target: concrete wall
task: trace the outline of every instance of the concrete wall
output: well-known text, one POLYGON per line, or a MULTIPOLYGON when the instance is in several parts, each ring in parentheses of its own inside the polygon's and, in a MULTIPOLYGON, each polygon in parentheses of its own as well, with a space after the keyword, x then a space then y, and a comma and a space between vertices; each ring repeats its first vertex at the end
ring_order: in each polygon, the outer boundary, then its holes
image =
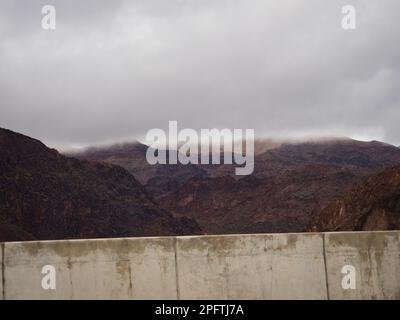
POLYGON ((5 244, 0 244, 0 300, 4 299, 3 298, 3 259, 4 251, 3 253, 4 245, 5 244))
POLYGON ((327 299, 322 235, 316 234, 285 234, 269 235, 216 236, 204 237, 186 237, 178 238, 177 247, 177 257, 179 298, 186 299, 297 299, 327 299))
POLYGON ((325 235, 325 246, 327 273, 330 299, 400 299, 400 232, 367 232, 363 233, 329 233, 325 235), (343 265, 349 265, 353 265, 356 270, 356 290, 343 290, 341 286, 341 280, 343 276, 340 271, 343 265))
POLYGON ((4 299, 133 299, 176 299, 177 295, 176 283, 174 238, 134 238, 130 239, 57 241, 6 243, 4 248, 5 282, 4 299), (44 265, 53 265, 56 269, 56 290, 43 290, 41 283, 44 276, 41 272, 44 265))
POLYGON ((400 232, 354 232, 346 233, 272 234, 213 236, 139 238, 4 243, 0 263, 3 267, 4 281, 0 281, 0 298, 7 299, 344 299, 400 299, 400 232), (41 283, 44 276, 41 272, 44 265, 53 265, 56 271, 56 290, 43 290, 41 283), (342 269, 344 265, 353 265, 355 269, 356 289, 343 290, 342 285, 342 269))

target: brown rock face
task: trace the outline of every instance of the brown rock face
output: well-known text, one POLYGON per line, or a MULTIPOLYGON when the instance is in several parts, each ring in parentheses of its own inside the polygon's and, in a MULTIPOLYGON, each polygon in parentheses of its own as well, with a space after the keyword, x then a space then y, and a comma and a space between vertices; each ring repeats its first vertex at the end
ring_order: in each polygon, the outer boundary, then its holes
POLYGON ((372 230, 396 230, 400 229, 400 166, 398 165, 387 169, 380 173, 372 176, 364 183, 354 188, 348 193, 341 198, 333 202, 328 206, 317 216, 312 220, 307 231, 344 231, 363 230, 367 231, 372 230))
MULTIPOLYGON (((343 195, 354 186, 373 174, 388 166, 400 163, 400 149, 380 142, 362 142, 349 139, 296 143, 277 143, 256 141, 255 172, 249 177, 239 177, 234 175, 234 166, 224 165, 202 165, 189 167, 173 165, 148 166, 145 159, 145 146, 138 152, 131 152, 126 145, 124 155, 114 152, 109 153, 103 158, 99 149, 94 157, 83 154, 84 158, 100 160, 120 164, 139 177, 146 176, 147 188, 162 206, 177 216, 194 218, 206 233, 303 232, 312 218, 320 213, 330 202, 343 195), (141 159, 139 166, 137 159, 141 159)), ((103 149, 102 153, 107 153, 107 149, 103 149)))
POLYGON ((184 165, 180 164, 170 165, 151 165, 147 162, 146 157, 147 146, 138 142, 130 143, 118 144, 106 147, 95 147, 87 149, 82 152, 72 153, 70 155, 78 159, 103 162, 112 164, 119 165, 128 170, 139 182, 145 186, 146 190, 156 198, 166 193, 176 190, 191 178, 196 177, 205 177, 209 174, 203 169, 198 166, 192 164, 184 165))
POLYGON ((267 177, 286 170, 303 168, 309 165, 327 165, 339 168, 345 168, 361 174, 366 175, 379 171, 389 166, 400 163, 400 149, 394 146, 375 141, 369 142, 363 142, 350 139, 315 142, 309 142, 293 144, 284 144, 280 147, 266 152, 256 157, 255 174, 267 177))
POLYGON ((160 204, 177 215, 195 218, 203 229, 209 233, 247 233, 270 232, 292 232, 304 230, 310 218, 344 190, 354 181, 358 179, 352 172, 344 169, 327 166, 308 166, 301 170, 292 170, 267 178, 252 176, 237 180, 229 176, 205 179, 193 178, 176 192, 167 195, 159 199, 160 204))
POLYGON ((255 157, 255 171, 252 176, 242 178, 238 180, 226 177, 192 179, 176 191, 159 199, 160 203, 178 216, 187 216, 195 218, 203 229, 209 233, 299 232, 304 231, 312 218, 320 213, 330 202, 346 193, 350 188, 364 180, 370 175, 391 164, 400 163, 400 149, 378 142, 361 142, 348 139, 342 140, 309 143, 284 144, 255 157))
POLYGON ((201 232, 195 221, 185 218, 174 218, 172 214, 158 206, 135 178, 122 167, 103 163, 94 163, 61 156, 56 150, 47 148, 41 142, 5 129, 0 129, 0 241, 39 239, 53 239, 107 237, 142 236, 192 234, 201 232))

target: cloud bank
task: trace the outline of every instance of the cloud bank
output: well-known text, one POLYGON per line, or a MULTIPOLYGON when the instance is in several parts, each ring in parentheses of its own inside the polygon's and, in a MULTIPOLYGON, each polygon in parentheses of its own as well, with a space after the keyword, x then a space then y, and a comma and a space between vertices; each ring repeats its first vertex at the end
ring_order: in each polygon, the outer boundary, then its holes
POLYGON ((400 43, 400 2, 396 0, 367 1, 273 0, 155 0, 117 1, 95 0, 44 1, 2 0, 0 6, 0 125, 38 138, 52 146, 62 148, 143 137, 148 130, 154 128, 166 129, 170 120, 177 120, 181 128, 254 128, 257 136, 348 136, 364 140, 375 139, 400 145, 400 43), (57 30, 47 32, 41 28, 41 7, 47 4, 54 5, 57 11, 57 30), (342 5, 353 4, 357 11, 357 30, 346 31, 341 28, 342 5))

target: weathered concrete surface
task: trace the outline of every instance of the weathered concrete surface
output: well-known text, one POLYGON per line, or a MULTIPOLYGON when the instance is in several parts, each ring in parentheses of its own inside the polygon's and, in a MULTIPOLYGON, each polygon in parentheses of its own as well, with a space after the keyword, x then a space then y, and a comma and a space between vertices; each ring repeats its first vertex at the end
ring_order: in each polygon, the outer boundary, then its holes
POLYGON ((178 238, 177 247, 178 283, 179 298, 184 299, 327 299, 327 294, 323 250, 323 240, 321 234, 306 234, 302 235, 290 234, 275 234, 273 235, 245 235, 223 236, 189 237, 178 238))
POLYGON ((0 243, 0 300, 4 299, 3 298, 3 252, 4 244, 0 243))
POLYGON ((347 233, 270 234, 179 237, 139 238, 4 243, 0 259, 0 281, 0 298, 9 299, 328 299, 400 299, 400 232, 351 232, 347 233), (41 285, 44 276, 41 272, 44 265, 53 265, 56 270, 56 290, 44 290, 41 285), (344 265, 353 265, 356 270, 356 289, 343 290, 342 281, 344 276, 341 272, 344 265))
POLYGON ((393 232, 367 232, 329 233, 325 234, 325 246, 327 271, 329 290, 329 295, 330 299, 400 299, 400 232, 395 231, 393 232), (355 267, 356 271, 356 289, 343 290, 341 283, 343 276, 341 270, 344 265, 351 265, 355 267))
POLYGON ((5 243, 5 249, 5 299, 177 299, 174 242, 174 238, 133 238, 127 239, 30 242, 22 243, 5 243), (56 269, 56 290, 44 290, 41 285, 42 277, 41 270, 44 265, 53 265, 56 269))

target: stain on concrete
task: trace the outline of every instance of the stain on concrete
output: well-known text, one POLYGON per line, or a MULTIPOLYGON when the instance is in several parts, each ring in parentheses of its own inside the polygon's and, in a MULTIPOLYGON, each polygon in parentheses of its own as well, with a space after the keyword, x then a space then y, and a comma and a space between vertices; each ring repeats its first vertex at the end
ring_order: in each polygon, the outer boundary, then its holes
POLYGON ((361 250, 369 250, 373 247, 376 252, 381 252, 387 250, 390 243, 396 242, 400 243, 399 240, 399 236, 397 232, 362 232, 358 233, 348 232, 343 233, 328 233, 327 235, 329 243, 328 243, 331 248, 339 247, 341 248, 345 247, 349 247, 354 249, 358 251, 361 250))
MULTIPOLYGON (((386 231, 384 232, 356 232, 334 233, 327 233, 328 244, 326 251, 329 255, 330 260, 335 262, 336 268, 341 268, 340 262, 354 265, 357 270, 357 290, 350 296, 366 299, 392 299, 399 296, 400 284, 400 243, 399 232, 386 231)), ((333 294, 338 297, 347 296, 351 293, 344 292, 340 289, 333 294)))
POLYGON ((126 260, 133 255, 143 255, 147 251, 151 252, 158 251, 162 253, 173 251, 172 242, 172 238, 166 237, 164 238, 142 238, 120 239, 71 240, 59 241, 49 241, 27 242, 14 243, 11 245, 7 245, 7 257, 13 257, 26 255, 31 257, 48 256, 56 258, 57 261, 70 259, 73 261, 80 260, 89 261, 94 259, 94 257, 108 256, 112 260, 120 259, 121 260, 126 260))
MULTIPOLYGON (((151 271, 145 276, 152 280, 152 272, 157 282, 154 286, 163 294, 172 295, 176 298, 184 297, 190 288, 192 296, 230 298, 234 299, 237 295, 263 298, 268 297, 291 295, 293 290, 293 283, 304 283, 308 270, 305 263, 314 267, 319 276, 311 278, 314 282, 314 288, 305 287, 305 297, 311 291, 325 299, 325 289, 332 283, 337 286, 336 282, 340 279, 340 269, 336 270, 342 262, 355 265, 359 272, 360 296, 366 298, 400 298, 400 273, 400 253, 400 232, 362 232, 358 233, 325 233, 325 249, 322 234, 270 234, 145 238, 49 241, 5 244, 3 264, 5 268, 25 274, 25 270, 44 263, 64 265, 65 272, 69 271, 68 289, 71 294, 70 299, 79 295, 71 279, 71 269, 97 274, 94 279, 105 286, 100 296, 106 296, 131 298, 134 291, 133 267, 151 271), (114 270, 110 275, 103 275, 97 263, 106 262, 107 270, 114 270), (323 254, 327 254, 327 270, 323 270, 323 254), (287 289, 281 291, 278 281, 286 283, 287 289), (322 277, 324 273, 334 275, 328 278, 322 277), (89 263, 92 268, 81 268, 89 263), (175 262, 175 273, 171 271, 175 262), (170 290, 172 285, 176 285, 176 289, 170 290), (200 278, 196 271, 201 270, 200 278), (296 277, 293 282, 289 277, 296 277), (245 286, 251 282, 252 286, 245 286), (151 268, 146 267, 151 263, 151 268)), ((17 276, 8 284, 9 288, 21 285, 27 280, 17 276)), ((136 286, 144 285, 140 278, 136 286)), ((88 294, 94 294, 92 289, 88 294)), ((303 294, 301 290, 297 294, 303 294)))

